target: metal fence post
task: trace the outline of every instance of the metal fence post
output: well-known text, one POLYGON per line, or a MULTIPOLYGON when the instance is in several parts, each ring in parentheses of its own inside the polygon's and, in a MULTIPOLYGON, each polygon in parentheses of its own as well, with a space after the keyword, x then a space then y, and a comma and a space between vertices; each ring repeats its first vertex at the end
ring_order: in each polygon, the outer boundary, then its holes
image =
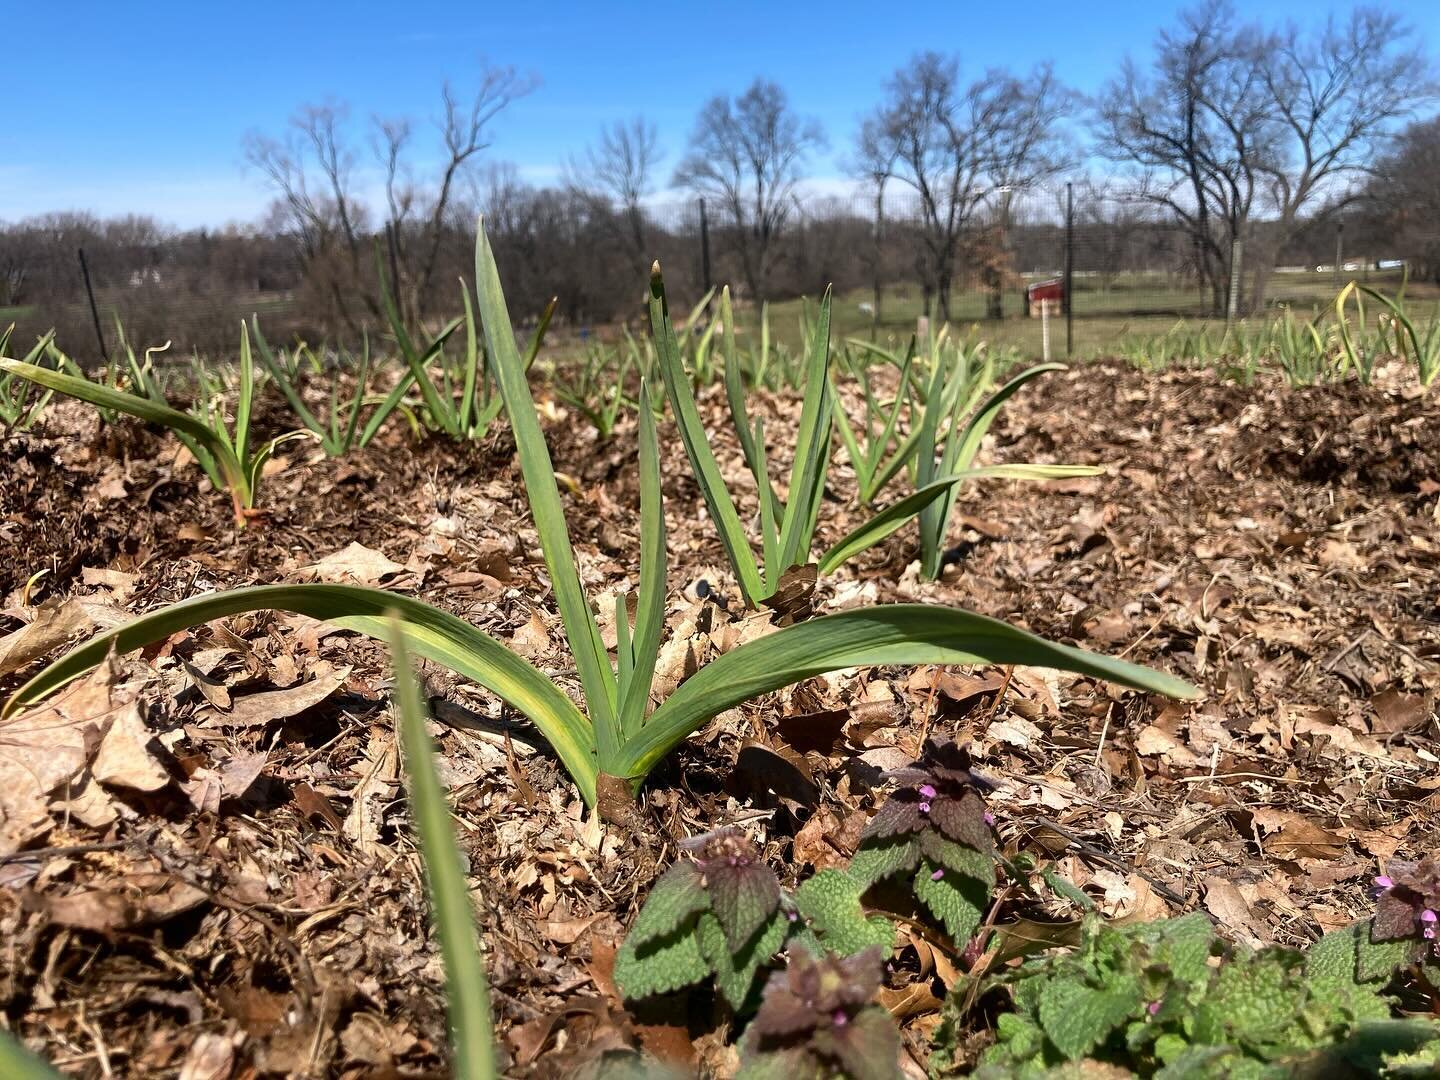
POLYGON ((1231 241, 1230 275, 1226 316, 1228 329, 1235 321, 1239 312, 1242 271, 1243 241, 1238 236, 1231 241))
POLYGON ((109 362, 108 351, 102 329, 97 306, 87 262, 83 247, 78 247, 77 251, 79 262, 92 316, 93 323, 102 359, 108 367, 109 362))
POLYGON ((1070 358, 1073 351, 1073 296, 1074 218, 1073 183, 1067 182, 1066 191, 1065 247, 1064 256, 1063 293, 1062 299, 1066 326, 1066 358, 1070 358))
POLYGON ((883 177, 878 181, 875 203, 874 244, 872 274, 872 295, 873 307, 870 332, 870 341, 876 341, 881 320, 882 294, 882 266, 884 231, 883 196, 884 190, 884 181, 883 177))
POLYGON ((1335 264, 1333 279, 1337 291, 1341 286, 1343 271, 1343 241, 1344 225, 1343 221, 1337 221, 1336 233, 1335 264))
POLYGON ((699 201, 699 214, 701 249, 702 279, 702 295, 711 289, 711 267, 707 217, 705 201, 702 197, 699 201))

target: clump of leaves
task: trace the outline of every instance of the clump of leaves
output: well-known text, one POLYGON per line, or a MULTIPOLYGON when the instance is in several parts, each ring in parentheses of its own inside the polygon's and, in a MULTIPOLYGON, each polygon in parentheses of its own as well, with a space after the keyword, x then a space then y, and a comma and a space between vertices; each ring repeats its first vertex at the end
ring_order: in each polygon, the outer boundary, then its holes
MULTIPOLYGON (((1391 1001, 1383 995, 1384 982, 1362 980, 1356 966, 1357 933, 1351 928, 1328 935, 1306 952, 1283 948, 1256 950, 1225 946, 1204 914, 1124 927, 1109 926, 1093 916, 1086 921, 1080 946, 1076 950, 1029 961, 1015 971, 990 980, 989 985, 1008 985, 1016 1010, 998 1018, 996 1044, 984 1055, 978 1077, 1031 1077, 1083 1060, 1128 1069, 1141 1076, 1200 1077, 1379 1074, 1402 1056, 1423 1055, 1440 1046, 1440 1024, 1391 1020, 1391 1001)), ((941 1068, 954 1050, 957 1006, 953 1006, 940 1032, 938 1058, 941 1068)))
POLYGON ((992 830, 993 820, 980 793, 987 783, 971 771, 969 755, 953 742, 927 742, 922 760, 887 775, 900 784, 866 828, 848 872, 863 888, 903 873, 911 879, 911 890, 942 923, 954 941, 961 944, 975 932, 994 884, 995 852, 992 830))
MULTIPOLYGON (((7 372, 0 372, 0 427, 15 431, 27 431, 41 415, 53 392, 50 388, 37 388, 37 384, 7 372)), ((51 343, 53 332, 41 338, 26 355, 23 362, 33 365, 44 356, 51 343)), ((14 324, 0 331, 0 354, 6 353, 14 324)))
POLYGON ((134 378, 145 383, 136 387, 144 396, 39 365, 0 356, 0 374, 10 374, 108 411, 130 415, 167 428, 185 445, 216 489, 228 491, 232 500, 237 528, 256 515, 255 503, 265 464, 280 444, 309 434, 305 432, 289 432, 265 441, 252 441, 250 429, 255 379, 248 327, 242 322, 237 392, 233 423, 214 400, 203 367, 197 366, 199 398, 191 412, 180 412, 159 399, 158 383, 152 381, 143 368, 130 361, 134 378))
POLYGON ((781 948, 790 925, 789 913, 782 911, 780 882, 739 827, 727 826, 683 842, 682 847, 696 857, 676 863, 657 881, 616 958, 614 978, 626 997, 637 998, 673 991, 714 976, 721 993, 738 1011, 753 990, 760 967, 781 948))
POLYGON ((844 955, 892 943, 895 928, 883 917, 866 915, 860 901, 862 889, 845 871, 830 870, 817 874, 788 896, 754 845, 737 826, 727 826, 682 842, 682 849, 692 856, 671 867, 656 883, 616 957, 614 977, 626 998, 636 999, 681 989, 713 977, 720 992, 736 1011, 745 1009, 758 986, 761 969, 789 942, 819 955, 830 952, 844 955))
POLYGON ((873 946, 851 957, 817 956, 804 949, 794 949, 786 971, 773 975, 765 989, 760 1009, 746 1031, 738 1080, 808 1080, 841 1076, 859 1080, 891 1080, 901 1075, 896 1064, 900 1043, 898 1031, 888 1012, 873 1001, 883 979, 884 951, 873 946))
POLYGON ((1440 960, 1440 943, 1437 939, 1437 927, 1440 923, 1440 859, 1430 854, 1417 863, 1392 861, 1387 874, 1377 878, 1375 884, 1380 890, 1376 904, 1376 913, 1371 924, 1371 940, 1376 943, 1405 943, 1400 948, 1410 954, 1404 958, 1410 962, 1428 962, 1433 964, 1440 960))

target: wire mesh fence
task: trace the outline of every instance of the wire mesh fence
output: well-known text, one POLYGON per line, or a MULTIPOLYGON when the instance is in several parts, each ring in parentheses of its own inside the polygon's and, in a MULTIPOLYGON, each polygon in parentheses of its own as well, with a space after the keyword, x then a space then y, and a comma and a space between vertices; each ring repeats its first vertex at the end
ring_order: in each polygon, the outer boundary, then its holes
MULTIPOLYGON (((1142 204, 1064 185, 1050 191, 992 193, 956 219, 909 193, 807 197, 793 201, 780 226, 766 235, 719 204, 696 199, 659 202, 626 212, 582 196, 539 192, 523 202, 484 208, 514 311, 539 312, 552 295, 559 297, 558 326, 583 332, 641 318, 649 264, 659 258, 673 300, 691 304, 713 285, 729 283, 741 310, 767 300, 778 314, 786 303, 833 286, 841 332, 904 335, 924 316, 1039 354, 1047 320, 1073 318, 1069 338, 1054 325, 1054 351, 1095 352, 1119 334, 1185 319, 1220 319, 1232 312, 1237 281, 1264 303, 1317 307, 1340 285, 1340 273, 1377 274, 1377 253, 1359 253, 1351 264, 1338 263, 1331 231, 1318 230, 1272 255, 1263 289, 1240 273, 1216 273, 1187 229, 1142 204)), ((438 320, 460 310, 457 278, 469 278, 474 222, 468 208, 429 243, 402 230, 380 229, 349 241, 251 230, 167 232, 142 219, 53 218, 9 227, 0 232, 0 326, 15 322, 17 342, 54 328, 63 348, 86 362, 118 347, 121 333, 135 348, 171 341, 179 349, 224 356, 237 348, 240 321, 256 317, 269 337, 354 344, 383 325, 379 274, 397 282, 402 299, 416 278, 411 255, 421 247, 440 265, 429 293, 411 296, 407 314, 438 320)))

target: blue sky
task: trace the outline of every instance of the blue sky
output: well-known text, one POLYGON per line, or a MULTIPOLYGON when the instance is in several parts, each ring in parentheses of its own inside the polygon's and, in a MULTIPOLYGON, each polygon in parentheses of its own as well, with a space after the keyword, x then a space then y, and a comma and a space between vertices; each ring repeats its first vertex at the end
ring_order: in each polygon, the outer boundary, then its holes
MULTIPOLYGON (((542 85, 495 123, 489 159, 514 162, 533 182, 545 182, 607 122, 644 112, 659 127, 667 180, 699 105, 714 92, 741 90, 758 74, 785 85, 797 109, 822 121, 831 144, 810 168, 821 184, 839 183, 858 119, 878 101, 885 78, 918 48, 958 51, 971 73, 995 64, 1022 70, 1051 59, 1061 80, 1085 92, 1098 87, 1127 53, 1144 57, 1156 32, 1184 5, 1170 2, 1008 3, 709 3, 469 3, 261 0, 249 4, 0 0, 11 65, 4 122, 0 124, 0 220, 61 209, 148 213, 182 226, 254 220, 269 199, 261 179, 243 165, 242 138, 251 129, 278 135, 298 104, 332 98, 348 101, 360 121, 375 113, 432 117, 445 76, 462 88, 480 57, 538 74, 542 85)), ((1440 4, 1433 0, 1393 0, 1389 6, 1415 26, 1431 54, 1440 46, 1440 4)), ((1322 0, 1269 0, 1244 6, 1245 13, 1309 23, 1333 8, 1322 0)))

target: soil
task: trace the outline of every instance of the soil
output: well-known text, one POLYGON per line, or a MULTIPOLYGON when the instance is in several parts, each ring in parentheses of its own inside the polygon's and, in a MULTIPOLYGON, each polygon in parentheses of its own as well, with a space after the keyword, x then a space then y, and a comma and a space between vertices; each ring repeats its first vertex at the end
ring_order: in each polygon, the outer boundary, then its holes
MULTIPOLYGON (((961 496, 945 580, 919 582, 911 529, 819 584, 811 604, 820 612, 873 602, 920 600, 964 606, 1056 639, 1171 671, 1203 687, 1205 699, 1186 706, 1040 670, 866 670, 819 679, 718 718, 650 778, 631 830, 590 816, 544 746, 484 693, 438 667, 424 670, 482 931, 506 1075, 549 1076, 593 1068, 605 1053, 639 1045, 685 1072, 725 1076, 735 1067, 728 1016, 708 994, 627 1009, 609 977, 616 944, 680 838, 732 821, 746 825, 787 883, 843 860, 882 796, 877 774, 916 755, 926 735, 958 738, 998 787, 990 802, 1006 852, 1027 852, 1082 888, 1107 915, 1145 919, 1207 909, 1237 941, 1302 943, 1365 914, 1378 865, 1440 848, 1440 398, 1390 386, 1231 386, 1204 371, 1151 374, 1099 363, 1040 380, 1012 401, 988 438, 983 460, 1104 463, 1106 476, 1040 484, 990 482, 961 496)), ((155 778, 107 785, 109 819, 74 799, 0 853, 0 1006, 12 1031, 71 1076, 185 1077, 443 1075, 443 969, 427 924, 420 862, 407 821, 388 706, 389 658, 379 645, 299 618, 252 614, 188 632, 113 665, 108 692, 139 703, 155 778), (330 692, 250 709, 248 696, 318 686, 330 692)), ((166 433, 131 424, 105 429, 81 406, 54 407, 36 431, 0 440, 0 637, 84 609, 74 632, 214 588, 340 575, 413 594, 472 620, 578 693, 504 425, 477 444, 414 440, 398 425, 343 461, 288 443, 261 489, 262 516, 236 531, 227 505, 166 433)), ((632 585, 639 543, 633 417, 607 442, 553 402, 542 402, 584 581, 593 599, 632 585)), ((674 430, 661 426, 672 593, 662 687, 770 616, 743 611, 674 430)), ((963 945, 907 927, 883 999, 902 1021, 913 1066, 922 1069, 945 989, 966 962, 963 945)), ((842 452, 820 520, 828 542, 859 521, 842 452)), ((786 397, 762 400, 774 469, 784 469, 799 405, 786 397)), ((1079 910, 1061 895, 1028 901, 1009 895, 994 915, 1064 925, 1079 910)), ((720 434, 721 467, 738 476, 740 451, 720 434)), ((257 423, 278 433, 288 419, 271 401, 257 423)), ((32 664, 0 678, 0 695, 19 687, 32 664)), ((723 392, 701 401, 722 432, 723 392)))

